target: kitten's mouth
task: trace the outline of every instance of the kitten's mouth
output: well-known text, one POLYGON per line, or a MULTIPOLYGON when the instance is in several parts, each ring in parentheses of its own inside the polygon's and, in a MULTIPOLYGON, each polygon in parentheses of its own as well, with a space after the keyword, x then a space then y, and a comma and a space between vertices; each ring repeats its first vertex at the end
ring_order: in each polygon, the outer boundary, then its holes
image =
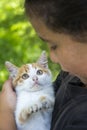
POLYGON ((42 89, 41 85, 37 82, 36 81, 30 89, 30 91, 34 92, 32 91, 38 91, 42 90, 42 89))
POLYGON ((32 88, 37 89, 41 88, 40 87, 40 85, 36 83, 32 86, 32 88))
POLYGON ((33 87, 39 87, 40 86, 40 82, 39 84, 36 80, 33 85, 33 87))
POLYGON ((37 82, 35 82, 33 86, 38 86, 40 84, 37 82))

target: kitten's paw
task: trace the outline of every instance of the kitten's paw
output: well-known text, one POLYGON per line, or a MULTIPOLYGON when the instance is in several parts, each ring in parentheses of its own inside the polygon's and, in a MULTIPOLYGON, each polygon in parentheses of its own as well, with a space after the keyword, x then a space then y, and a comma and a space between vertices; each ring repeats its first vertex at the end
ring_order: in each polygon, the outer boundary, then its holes
POLYGON ((50 108, 54 105, 53 104, 50 100, 43 96, 41 97, 40 98, 40 102, 42 103, 42 107, 45 108, 50 108))
POLYGON ((23 125, 27 120, 29 118, 29 114, 27 109, 24 109, 20 112, 19 117, 18 119, 20 124, 23 125))
POLYGON ((38 102, 39 103, 31 105, 28 109, 28 112, 29 114, 37 112, 42 109, 42 104, 38 102))

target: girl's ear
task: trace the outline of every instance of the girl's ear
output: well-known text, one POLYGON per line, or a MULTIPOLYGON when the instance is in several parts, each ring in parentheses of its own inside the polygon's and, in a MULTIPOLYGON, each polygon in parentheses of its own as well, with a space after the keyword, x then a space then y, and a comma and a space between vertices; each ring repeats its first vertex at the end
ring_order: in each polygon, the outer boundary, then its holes
POLYGON ((45 51, 44 50, 41 54, 41 55, 37 62, 39 64, 43 67, 46 68, 48 68, 48 63, 47 56, 45 51))
POLYGON ((10 74, 11 79, 12 78, 16 78, 14 77, 16 76, 18 71, 18 67, 17 67, 10 62, 6 61, 5 64, 6 67, 10 74))

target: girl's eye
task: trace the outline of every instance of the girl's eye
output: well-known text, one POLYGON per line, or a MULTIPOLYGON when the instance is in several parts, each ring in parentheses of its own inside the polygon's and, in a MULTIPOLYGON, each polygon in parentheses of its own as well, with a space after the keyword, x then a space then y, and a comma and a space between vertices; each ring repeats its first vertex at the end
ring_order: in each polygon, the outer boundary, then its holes
POLYGON ((22 75, 22 78, 25 79, 29 78, 29 75, 25 73, 25 74, 22 75))
POLYGON ((38 70, 37 73, 37 75, 42 75, 43 73, 43 71, 42 70, 38 70))
POLYGON ((57 45, 53 45, 52 47, 51 45, 51 50, 56 50, 57 49, 57 45))

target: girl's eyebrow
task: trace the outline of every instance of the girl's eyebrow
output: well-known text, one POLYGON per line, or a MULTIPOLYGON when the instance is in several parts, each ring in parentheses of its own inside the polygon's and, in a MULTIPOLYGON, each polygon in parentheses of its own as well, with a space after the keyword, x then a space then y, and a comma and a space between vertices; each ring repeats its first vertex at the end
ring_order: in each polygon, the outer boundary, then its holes
POLYGON ((49 42, 50 42, 48 39, 42 38, 40 35, 39 37, 42 41, 49 42))
POLYGON ((51 44, 52 45, 55 43, 51 41, 40 36, 38 37, 43 41, 51 44))

